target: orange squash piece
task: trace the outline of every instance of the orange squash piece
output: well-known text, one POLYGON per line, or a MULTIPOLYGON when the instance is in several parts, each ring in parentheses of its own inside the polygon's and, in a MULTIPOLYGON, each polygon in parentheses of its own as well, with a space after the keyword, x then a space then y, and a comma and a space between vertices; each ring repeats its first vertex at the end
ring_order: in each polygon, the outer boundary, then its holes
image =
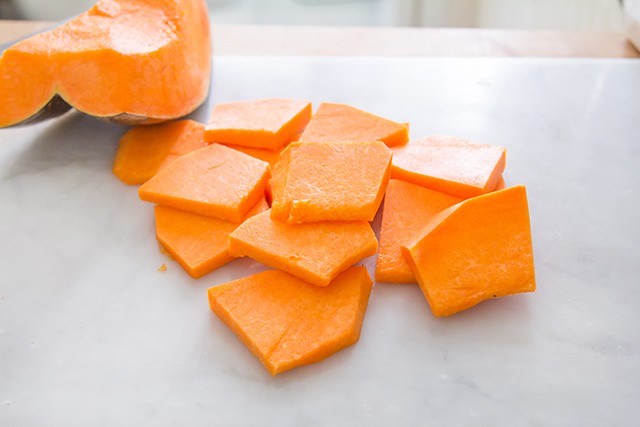
POLYGON ((394 148, 393 158, 392 177, 419 185, 462 198, 474 197, 494 190, 498 183, 504 170, 506 161, 506 152, 504 148, 490 145, 473 143, 459 138, 444 136, 431 136, 418 140, 412 141, 402 147, 394 148))
POLYGON ((321 142, 350 141, 382 141, 390 147, 405 144, 408 140, 408 126, 402 123, 397 123, 344 104, 328 103, 321 103, 298 141, 321 142))
POLYGON ((210 288, 207 292, 211 309, 239 338, 244 345, 252 352, 272 375, 320 361, 340 350, 358 341, 372 286, 372 282, 365 267, 359 266, 348 269, 333 280, 330 286, 322 288, 310 285, 286 273, 275 270, 267 271, 210 288))
POLYGON ((290 149, 291 145, 289 145, 281 152, 277 160, 271 167, 271 175, 267 191, 268 198, 270 199, 272 211, 272 215, 275 219, 277 215, 273 213, 276 211, 282 215, 282 220, 286 220, 287 215, 284 196, 284 190, 290 158, 290 149))
POLYGON ((362 259, 376 253, 377 241, 371 226, 366 221, 350 222, 328 222, 293 225, 272 220, 268 211, 254 216, 243 223, 229 236, 229 253, 234 257, 248 256, 264 264, 287 272, 309 283, 319 286, 327 286, 341 272, 362 259))
POLYGON ((378 140, 373 142, 346 142, 334 143, 294 142, 288 147, 289 151, 282 156, 282 163, 274 168, 272 218, 296 224, 301 223, 324 221, 346 221, 373 220, 383 198, 390 174, 391 150, 378 140))
POLYGON ((487 299, 518 293, 536 291, 534 265, 526 189, 522 186, 515 186, 464 201, 441 212, 433 217, 416 241, 402 248, 435 317, 447 316, 469 308, 487 299))
MULTIPOLYGON (((228 146, 234 149, 266 162, 269 163, 271 170, 271 176, 273 176, 275 166, 278 162, 280 158, 281 154, 283 150, 268 150, 237 146, 228 146)), ((265 190, 267 200, 269 204, 271 204, 272 198, 272 189, 271 191, 272 178, 270 178, 265 190)))
POLYGON ((140 126, 132 128, 121 137, 113 166, 113 172, 123 182, 130 185, 138 185, 144 183, 165 167, 182 155, 206 146, 204 139, 204 125, 191 120, 179 120, 151 126, 140 126))
POLYGON ((401 246, 412 242, 435 214, 462 201, 462 199, 399 180, 391 179, 387 188, 384 201, 380 234, 380 241, 375 273, 377 282, 410 283, 415 283, 416 281, 411 269, 402 252, 401 246))
MULTIPOLYGON (((233 260, 228 251, 228 244, 229 236, 240 224, 184 212, 159 205, 155 207, 156 235, 159 242, 182 267, 191 277, 198 278, 233 260)), ((248 212, 248 218, 269 208, 264 198, 248 212)))
POLYGON ((211 48, 207 8, 204 0, 181 0, 163 1, 141 0, 101 0, 91 9, 52 31, 38 34, 17 43, 5 51, 0 60, 0 127, 31 122, 58 115, 72 106, 87 114, 131 124, 155 123, 184 116, 197 108, 205 99, 208 93, 210 78, 211 48))
POLYGON ((311 117, 311 104, 307 101, 284 99, 259 99, 261 100, 243 101, 219 104, 214 107, 209 123, 206 127, 205 137, 208 142, 272 150, 278 150, 286 144, 307 125, 311 117))
POLYGON ((506 183, 503 177, 502 176, 498 182, 494 191, 497 191, 502 190, 506 188, 506 183))
POLYGON ((270 150, 254 148, 237 146, 229 146, 229 147, 237 150, 244 153, 268 163, 272 168, 278 160, 280 156, 281 150, 270 150))
POLYGON ((214 144, 199 150, 183 155, 158 173, 139 188, 139 196, 143 200, 184 211, 232 222, 240 223, 248 212, 264 195, 268 177, 268 164, 231 148, 218 144, 214 144))

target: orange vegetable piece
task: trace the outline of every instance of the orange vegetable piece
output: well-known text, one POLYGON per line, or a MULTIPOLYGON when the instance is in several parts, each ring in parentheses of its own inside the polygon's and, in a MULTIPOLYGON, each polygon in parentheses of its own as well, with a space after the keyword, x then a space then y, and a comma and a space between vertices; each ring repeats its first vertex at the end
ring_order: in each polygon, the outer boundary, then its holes
POLYGON ((408 140, 408 125, 397 123, 344 104, 328 103, 321 103, 303 133, 299 138, 300 141, 319 142, 352 141, 382 141, 390 147, 405 144, 408 140))
POLYGON ((143 200, 185 211, 237 223, 241 222, 248 212, 264 195, 268 177, 268 164, 231 148, 218 144, 214 144, 184 155, 159 172, 139 188, 139 196, 143 200))
MULTIPOLYGON (((268 163, 272 169, 272 175, 273 173, 273 169, 280 158, 281 150, 268 150, 246 147, 234 146, 230 146, 230 147, 268 163)), ((271 182, 271 178, 266 187, 265 191, 268 203, 271 203, 272 199, 271 182)))
POLYGON ((505 167, 506 157, 506 152, 504 148, 490 145, 473 143, 459 138, 444 136, 433 136, 413 141, 402 147, 394 148, 392 174, 392 178, 397 178, 438 191, 464 198, 474 197, 494 190, 498 183, 505 167))
POLYGON ((531 235, 526 190, 524 186, 515 186, 464 201, 441 212, 432 218, 416 241, 402 249, 435 316, 447 316, 469 308, 487 299, 523 292, 532 292, 536 289, 531 235))
POLYGON ((282 165, 274 167, 274 200, 272 208, 272 218, 291 223, 301 223, 323 221, 344 221, 373 220, 383 198, 390 174, 391 150, 378 140, 373 142, 349 142, 333 143, 295 142, 290 145, 288 168, 286 164, 287 154, 284 155, 282 165), (275 182, 285 174, 285 181, 275 182))
MULTIPOLYGON (((271 175, 273 175, 273 169, 277 163, 280 158, 281 154, 284 150, 269 150, 259 149, 247 147, 235 146, 229 145, 228 147, 249 155, 250 156, 268 163, 271 169, 271 175)), ((265 195, 269 204, 270 204, 272 199, 271 190, 271 184, 272 178, 270 178, 265 189, 265 195)))
POLYGON ((334 279, 330 286, 322 288, 310 285, 284 272, 273 270, 264 272, 210 288, 208 294, 211 309, 239 338, 267 369, 273 375, 301 366, 317 362, 358 341, 372 286, 371 280, 365 267, 357 266, 347 270, 334 279))
POLYGON ((0 127, 32 122, 58 115, 72 107, 91 115, 131 124, 149 124, 185 116, 199 106, 207 97, 210 80, 211 48, 208 12, 204 0, 182 0, 162 1, 140 0, 102 0, 89 10, 57 28, 20 41, 5 51, 0 59, 0 127))
POLYGON ((278 160, 280 156, 281 150, 270 150, 254 148, 237 146, 229 146, 229 147, 237 150, 244 153, 268 163, 272 168, 278 160))
POLYGON ((206 146, 204 139, 204 125, 191 120, 179 120, 151 126, 141 126, 135 127, 126 132, 120 140, 113 167, 114 174, 123 182, 130 185, 135 185, 144 183, 169 164, 182 155, 206 146))
POLYGON ((289 165, 290 157, 290 150, 291 144, 282 151, 277 160, 273 165, 271 169, 271 176, 267 190, 267 194, 271 201, 272 215, 275 218, 274 210, 281 214, 283 220, 286 220, 287 215, 284 194, 285 183, 289 165))
POLYGON ((229 253, 234 257, 248 256, 264 264, 287 272, 309 283, 319 286, 327 286, 338 274, 365 257, 375 254, 377 247, 377 241, 374 233, 367 221, 349 222, 327 222, 308 224, 292 225, 272 220, 268 211, 254 216, 243 223, 229 236, 229 253))
MULTIPOLYGON (((176 259, 188 274, 197 279, 234 259, 229 255, 228 248, 229 235, 237 228, 239 224, 185 212, 157 205, 155 208, 156 234, 158 240, 171 256, 176 259)), ((249 217, 268 209, 267 201, 263 198, 250 211, 247 216, 249 217)))
POLYGON ((497 184, 495 190, 493 191, 498 191, 506 188, 506 183, 503 177, 501 177, 497 184))
POLYGON ((243 101, 219 104, 214 107, 209 123, 206 127, 205 136, 206 140, 210 142, 272 150, 277 150, 286 144, 307 125, 311 116, 311 102, 287 99, 259 99, 261 100, 243 101))
POLYGON ((399 180, 390 179, 385 196, 380 234, 380 242, 375 273, 377 282, 415 283, 416 281, 411 269, 402 252, 401 246, 410 243, 418 236, 429 220, 437 213, 462 201, 462 199, 399 180))

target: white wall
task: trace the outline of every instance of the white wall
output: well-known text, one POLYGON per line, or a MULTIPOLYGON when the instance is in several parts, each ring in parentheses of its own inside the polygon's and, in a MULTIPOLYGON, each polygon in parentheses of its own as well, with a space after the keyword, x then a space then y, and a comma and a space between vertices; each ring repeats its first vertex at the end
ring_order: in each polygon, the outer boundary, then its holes
POLYGON ((325 0, 210 0, 214 21, 232 23, 330 25, 413 25, 433 27, 461 27, 587 30, 618 30, 622 28, 622 15, 618 0, 325 0))
POLYGON ((12 0, 15 5, 15 9, 21 18, 33 20, 60 20, 68 18, 90 8, 96 1, 94 0, 12 0))
MULTIPOLYGON (((617 0, 208 0, 213 21, 219 23, 323 25, 365 25, 369 26, 418 25, 433 27, 473 27, 539 29, 606 30, 622 28, 622 17, 617 0)), ((69 17, 89 8, 95 0, 13 0, 24 18, 40 20, 59 20, 69 17)))
POLYGON ((413 0, 209 0, 210 8, 213 21, 223 23, 279 24, 292 25, 360 25, 371 26, 382 25, 386 26, 405 25, 409 22, 412 8, 413 0))
POLYGON ((617 30, 622 28, 622 14, 618 0, 417 0, 422 2, 422 25, 429 26, 451 26, 493 28, 543 29, 588 30, 617 30))

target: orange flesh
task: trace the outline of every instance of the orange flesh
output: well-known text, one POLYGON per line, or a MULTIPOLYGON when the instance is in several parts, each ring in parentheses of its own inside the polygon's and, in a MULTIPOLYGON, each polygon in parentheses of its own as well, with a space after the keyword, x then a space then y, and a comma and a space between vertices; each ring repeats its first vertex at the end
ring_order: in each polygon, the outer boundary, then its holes
POLYGON ((490 145, 472 143, 459 138, 444 136, 433 136, 413 141, 402 147, 394 148, 393 158, 392 177, 399 179, 462 198, 474 197, 495 190, 506 164, 506 152, 504 148, 490 145))
POLYGON ((309 283, 319 286, 327 286, 338 274, 365 257, 373 255, 377 249, 377 241, 374 233, 367 221, 351 222, 327 222, 293 225, 271 220, 269 212, 264 212, 247 220, 231 234, 229 242, 229 252, 234 257, 248 256, 264 264, 287 272, 309 283))
POLYGON ((272 150, 278 150, 293 139, 307 124, 311 116, 311 102, 287 99, 260 99, 262 100, 244 101, 220 104, 214 107, 209 123, 206 127, 205 138, 210 142, 272 150))
POLYGON ((385 195, 380 234, 380 243, 376 265, 376 280, 380 282, 409 283, 415 283, 415 278, 407 261, 402 253, 401 246, 412 242, 435 214, 463 200, 452 196, 399 180, 391 179, 385 195))
POLYGON ((281 152, 281 150, 271 150, 252 148, 248 147, 234 146, 229 146, 229 147, 237 150, 244 153, 268 163, 272 168, 278 160, 281 152))
POLYGON ((192 111, 204 101, 209 89, 211 51, 208 14, 204 0, 101 0, 93 8, 54 30, 36 35, 17 43, 5 51, 0 59, 0 127, 13 125, 29 118, 39 111, 57 94, 77 109, 94 116, 105 117, 129 114, 154 122, 180 117, 192 111))
POLYGON ((432 218, 415 242, 403 247, 403 252, 435 316, 447 316, 469 308, 487 299, 523 292, 535 291, 534 263, 526 189, 522 186, 515 186, 464 201, 439 213, 432 218))
POLYGON ((506 183, 503 177, 501 177, 497 184, 495 190, 493 191, 498 191, 506 188, 506 183))
POLYGON ((391 150, 378 140, 373 142, 348 142, 334 143, 294 142, 289 147, 289 159, 287 168, 285 155, 282 166, 275 166, 279 170, 274 170, 272 215, 274 219, 295 224, 322 221, 346 221, 373 220, 383 198, 390 174, 391 150), (283 182, 282 175, 286 176, 283 182))
POLYGON ((232 222, 241 222, 248 212, 264 195, 268 177, 268 164, 231 148, 218 144, 214 144, 182 156, 158 173, 139 188, 139 196, 143 200, 184 211, 232 222))
MULTIPOLYGON (((229 255, 228 248, 229 235, 237 228, 239 224, 185 212, 161 206, 155 206, 156 232, 157 239, 173 258, 175 258, 190 276, 198 278, 210 272, 234 259, 229 255)), ((260 202, 251 209, 247 216, 249 217, 268 209, 267 201, 263 198, 260 202)))
POLYGON ((350 268, 334 279, 330 286, 322 288, 310 285, 284 272, 272 270, 210 288, 208 294, 211 309, 231 329, 272 375, 301 366, 317 362, 358 341, 372 285, 366 269, 360 266, 350 268))
MULTIPOLYGON (((232 148, 237 150, 268 163, 270 167, 271 171, 271 176, 273 176, 274 171, 275 167, 279 160, 281 156, 282 150, 266 150, 246 147, 234 146, 229 146, 232 148)), ((268 203, 271 204, 272 200, 272 191, 271 186, 272 182, 272 178, 270 178, 265 189, 265 193, 268 203)))
POLYGON ((382 141, 390 147, 405 144, 408 140, 408 125, 397 123, 344 104, 322 103, 313 116, 298 141, 323 142, 348 141, 382 141))
POLYGON ((290 158, 290 145, 283 150, 272 167, 271 172, 271 176, 268 188, 268 194, 271 199, 271 212, 272 218, 276 219, 279 216, 281 220, 285 220, 288 216, 288 206, 284 197, 285 186, 290 158))
POLYGON ((144 183, 152 177, 160 170, 164 168, 182 155, 206 146, 204 139, 204 125, 191 120, 181 120, 150 126, 143 126, 135 127, 124 134, 120 140, 113 167, 114 174, 123 182, 130 185, 136 185, 144 183))

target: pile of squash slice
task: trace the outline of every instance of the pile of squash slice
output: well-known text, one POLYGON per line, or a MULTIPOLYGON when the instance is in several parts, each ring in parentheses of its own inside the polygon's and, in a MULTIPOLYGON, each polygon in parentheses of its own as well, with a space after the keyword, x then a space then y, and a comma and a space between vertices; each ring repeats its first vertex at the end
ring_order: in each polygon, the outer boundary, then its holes
POLYGON ((163 249, 196 279, 239 257, 249 257, 273 269, 209 288, 209 306, 273 375, 323 359, 358 341, 373 282, 362 261, 377 254, 375 276, 377 282, 418 283, 434 316, 450 316, 488 299, 535 290, 534 265, 526 188, 519 185, 507 187, 502 177, 506 162, 506 149, 449 136, 429 136, 409 141, 409 124, 393 121, 348 105, 324 102, 314 111, 307 100, 263 99, 215 104, 208 124, 182 119, 205 101, 210 86, 211 48, 207 10, 203 0, 102 0, 87 12, 54 30, 23 40, 6 50, 0 59, 0 127, 28 124, 58 115, 72 107, 96 117, 136 125, 121 137, 112 172, 124 183, 137 186, 140 199, 154 204, 156 235, 163 249), (382 208, 379 242, 371 223, 382 208))

